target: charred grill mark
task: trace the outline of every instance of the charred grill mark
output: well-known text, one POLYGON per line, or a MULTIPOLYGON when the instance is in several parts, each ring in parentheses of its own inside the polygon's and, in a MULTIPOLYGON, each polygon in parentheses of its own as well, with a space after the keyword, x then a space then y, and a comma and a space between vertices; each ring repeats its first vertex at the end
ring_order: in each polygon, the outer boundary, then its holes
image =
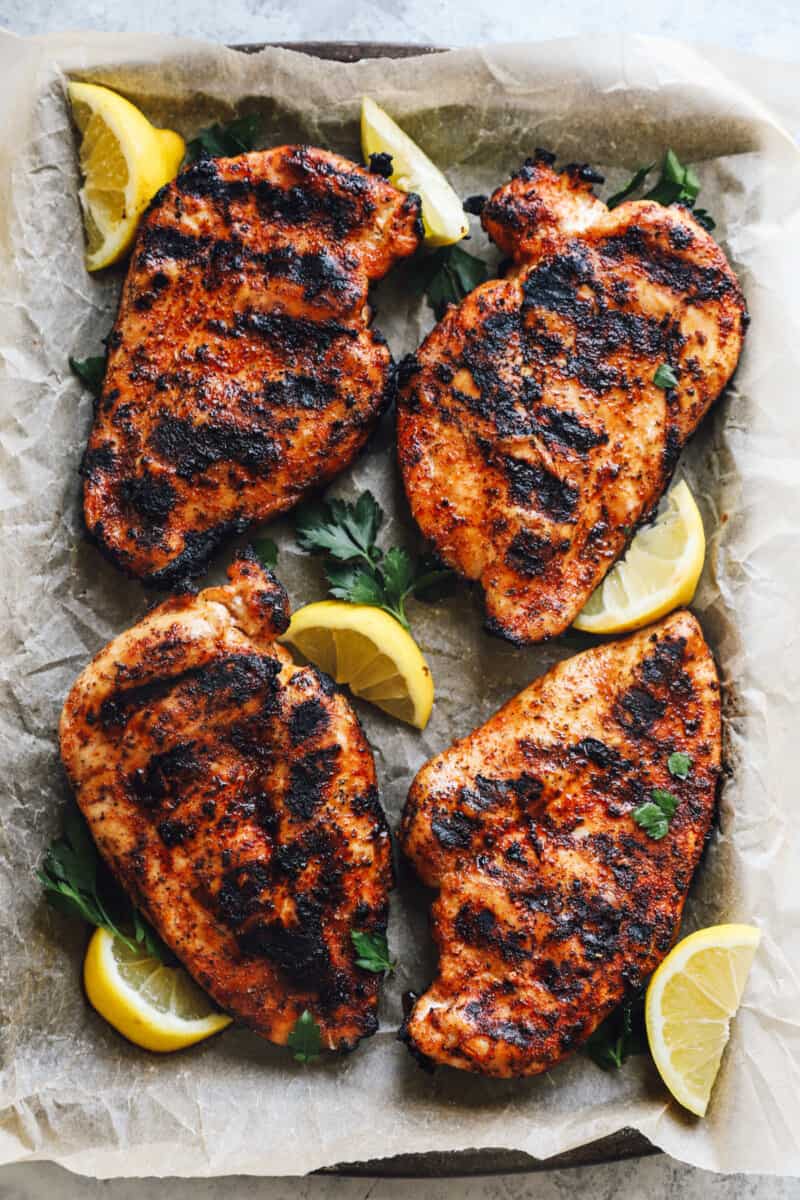
POLYGON ((337 341, 358 341, 360 330, 332 320, 317 321, 303 317, 294 317, 287 313, 274 311, 260 311, 251 308, 235 312, 233 324, 214 319, 208 321, 207 329, 224 337, 238 338, 249 333, 279 343, 284 351, 291 353, 307 352, 324 354, 337 341))
POLYGON ((571 749, 572 753, 605 770, 622 771, 630 769, 633 765, 614 748, 595 738, 587 737, 575 744, 571 749))
POLYGON ((651 281, 675 293, 685 302, 721 301, 733 291, 738 289, 728 274, 719 268, 700 265, 681 257, 669 254, 656 240, 636 225, 631 225, 621 233, 609 236, 598 243, 598 250, 603 257, 613 263, 630 256, 635 258, 651 281))
POLYGON ((474 818, 457 810, 453 811, 441 810, 433 818, 431 822, 431 830, 440 845, 445 849, 465 849, 469 847, 473 837, 480 827, 480 822, 474 818))
POLYGON ((645 688, 633 684, 622 696, 615 706, 614 715, 619 724, 623 726, 631 737, 639 737, 648 731, 655 722, 663 716, 667 705, 645 688))
POLYGON ((292 743, 296 744, 303 741, 327 728, 330 720, 329 714, 325 706, 319 700, 308 700, 302 702, 292 709, 289 719, 289 732, 292 743))
POLYGON ((493 948, 508 962, 518 962, 531 956, 524 946, 524 934, 513 930, 502 931, 492 910, 485 908, 475 908, 465 903, 460 909, 454 921, 454 929, 459 938, 468 945, 480 948, 493 948))
POLYGON ((245 427, 215 421, 195 422, 174 416, 162 410, 150 436, 149 443, 154 452, 175 467, 178 475, 183 479, 191 480, 206 472, 217 463, 236 463, 257 475, 265 475, 281 460, 281 447, 268 433, 249 424, 245 427))
POLYGON ((310 410, 322 411, 336 400, 336 389, 334 384, 322 378, 303 374, 293 374, 269 381, 264 387, 264 398, 269 405, 279 408, 294 407, 310 410))
POLYGON ((571 412, 544 405, 538 405, 535 412, 536 432, 548 443, 556 442, 583 455, 592 449, 608 442, 608 435, 604 432, 598 432, 581 422, 577 415, 571 412))
POLYGON ((149 809, 156 808, 168 800, 180 797, 188 784, 197 777, 202 768, 202 762, 196 751, 196 742, 180 742, 168 750, 152 755, 146 767, 136 769, 128 779, 129 788, 138 803, 149 809))
POLYGON ((325 801, 329 784, 335 773, 340 755, 340 747, 336 745, 315 751, 296 761, 292 764, 286 798, 287 807, 294 817, 299 820, 308 821, 325 801))
POLYGON ((145 467, 140 475, 121 479, 116 487, 121 505, 125 508, 131 509, 151 527, 160 530, 166 523, 178 499, 176 490, 168 480, 155 476, 145 467))
POLYGON ((202 667, 190 668, 174 675, 152 680, 148 683, 115 690, 101 702, 97 715, 101 727, 107 729, 124 725, 134 713, 153 705, 179 687, 185 687, 189 696, 207 700, 219 699, 241 704, 260 691, 272 691, 276 686, 282 664, 275 658, 253 654, 227 656, 202 667))
POLYGON ((262 907, 261 896, 269 887, 271 880, 271 870, 265 862, 255 861, 243 865, 225 875, 217 897, 217 912, 220 919, 231 927, 238 927, 262 907))
POLYGON ((168 848, 179 846, 189 839, 195 832, 194 826, 178 819, 165 819, 158 824, 157 829, 162 842, 168 848))
POLYGON ((544 788, 541 780, 529 774, 523 774, 517 778, 509 779, 493 779, 479 774, 475 777, 474 786, 463 786, 460 794, 461 802, 478 812, 502 806, 506 806, 514 799, 526 805, 538 800, 544 788))
POLYGON ((532 464, 526 461, 507 456, 502 463, 509 483, 509 489, 512 501, 521 506, 531 506, 534 495, 540 509, 555 521, 567 522, 572 519, 579 495, 577 490, 550 472, 540 464, 532 464))
POLYGON ((534 578, 544 573, 554 556, 568 548, 569 542, 554 543, 526 529, 522 529, 515 535, 506 552, 506 561, 509 567, 527 578, 534 578))
POLYGON ((267 958, 294 983, 321 991, 327 982, 331 969, 331 961, 322 926, 322 908, 308 896, 302 895, 295 898, 296 923, 284 924, 279 921, 256 921, 238 935, 237 939, 242 952, 250 956, 267 958))
POLYGON ((80 468, 80 475, 91 482, 97 482, 103 474, 114 472, 117 466, 117 457, 113 445, 110 441, 105 441, 98 446, 94 447, 88 446, 83 456, 80 468))
MULTIPOLYGON (((243 533, 251 522, 245 518, 236 517, 212 526, 204 530, 188 530, 184 536, 184 549, 164 567, 141 577, 143 583, 147 586, 157 588, 178 588, 202 572, 216 549, 230 536, 243 533)), ((124 556, 108 545, 102 535, 92 531, 101 551, 125 571, 127 566, 124 556)))
MULTIPOLYGON (((261 217, 278 225, 296 226, 314 222, 327 227, 336 239, 345 238, 375 211, 375 204, 366 194, 359 197, 322 186, 319 190, 306 186, 296 186, 289 189, 283 189, 263 179, 255 185, 256 204, 261 217)), ((341 186, 346 182, 341 174, 336 176, 336 183, 341 186)), ((362 184, 367 183, 361 176, 353 176, 362 184)), ((355 191, 366 191, 356 187, 355 191)))

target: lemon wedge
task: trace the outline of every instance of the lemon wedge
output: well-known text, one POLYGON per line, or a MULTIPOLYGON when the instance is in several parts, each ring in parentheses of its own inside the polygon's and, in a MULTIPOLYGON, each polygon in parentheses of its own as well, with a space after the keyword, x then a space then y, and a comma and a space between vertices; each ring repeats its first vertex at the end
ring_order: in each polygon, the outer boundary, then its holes
POLYGON ((88 270, 94 271, 116 262, 130 246, 141 214, 157 191, 177 174, 186 147, 181 136, 173 131, 155 128, 133 104, 107 88, 92 84, 72 82, 68 87, 73 116, 81 137, 79 160, 84 183, 79 193, 87 240, 86 263, 88 270))
POLYGON ((650 1050, 663 1081, 680 1104, 698 1116, 704 1116, 723 1052, 729 1038, 730 1021, 737 1011, 761 933, 756 927, 740 924, 724 924, 700 930, 678 943, 654 973, 647 990, 645 1013, 650 1050))
POLYGON ((443 174, 420 148, 376 102, 366 96, 362 98, 361 121, 362 152, 366 162, 372 154, 387 153, 392 157, 393 170, 389 180, 401 191, 418 193, 422 202, 422 213, 426 242, 432 246, 445 246, 459 241, 468 234, 469 228, 461 202, 443 174))
POLYGON ((132 949, 104 928, 98 928, 91 939, 84 962, 84 983, 88 999, 97 1012, 128 1040, 150 1051, 168 1052, 182 1049, 221 1031, 231 1023, 231 1018, 218 1010, 182 968, 166 966, 142 947, 132 949))
POLYGON ((417 644, 408 632, 388 613, 378 608, 337 601, 323 601, 305 606, 294 613, 288 629, 281 640, 293 646, 305 657, 341 684, 347 684, 353 694, 374 704, 390 715, 420 729, 427 724, 433 704, 434 692, 431 672, 417 644))
POLYGON ((702 519, 696 503, 686 483, 681 480, 668 494, 653 524, 643 527, 635 536, 624 558, 612 568, 574 621, 575 628, 589 633, 602 634, 620 633, 641 628, 677 608, 691 603, 701 574, 705 557, 705 538, 702 519))

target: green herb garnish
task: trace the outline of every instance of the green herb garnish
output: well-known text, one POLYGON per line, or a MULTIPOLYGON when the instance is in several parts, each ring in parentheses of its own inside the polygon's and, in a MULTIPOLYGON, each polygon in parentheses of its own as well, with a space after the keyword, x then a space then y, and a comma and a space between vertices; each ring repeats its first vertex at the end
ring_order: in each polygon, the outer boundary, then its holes
POLYGON ((469 292, 489 278, 489 271, 486 263, 464 251, 458 244, 441 248, 422 260, 420 267, 420 284, 437 319, 441 319, 449 304, 459 304, 469 292))
POLYGON ((620 1069, 623 1063, 630 1055, 644 1053, 647 1048, 644 1014, 644 990, 627 999, 604 1020, 586 1041, 584 1049, 596 1064, 605 1070, 620 1069))
POLYGON ((612 209, 620 204, 641 187, 650 171, 656 166, 655 161, 645 166, 639 167, 627 184, 618 192, 613 194, 606 202, 608 208, 612 209))
POLYGON ((686 779, 689 775, 692 764, 691 757, 682 752, 674 752, 669 756, 667 765, 671 776, 681 779, 686 779))
POLYGON ((434 587, 451 578, 451 571, 431 567, 423 562, 415 563, 405 549, 394 546, 384 554, 375 541, 383 519, 383 512, 370 492, 365 490, 354 503, 338 499, 301 506, 295 518, 296 538, 301 548, 313 553, 324 553, 330 561, 324 565, 331 595, 351 603, 370 605, 387 611, 408 630, 409 626, 404 604, 410 595, 428 599, 434 587))
POLYGON ((278 549, 276 544, 271 538, 263 537, 253 541, 253 548, 261 563, 266 567, 271 569, 277 565, 278 549))
POLYGON ((661 840, 668 832, 671 820, 679 803, 679 798, 668 791, 659 788, 651 790, 651 799, 636 808, 633 813, 634 821, 654 840, 661 840))
POLYGON ((127 897, 116 884, 105 888, 102 896, 98 880, 100 861, 94 841, 80 812, 74 803, 70 803, 65 811, 63 835, 52 842, 36 875, 45 890, 45 897, 52 907, 68 916, 75 916, 92 925, 105 928, 132 950, 143 945, 156 957, 164 961, 169 953, 153 930, 133 907, 127 897), (122 931, 121 926, 133 927, 133 936, 122 931))
POLYGON ((70 356, 68 360, 70 368, 92 394, 96 397, 100 397, 106 366, 106 356, 91 356, 80 360, 70 356))
POLYGON ((261 118, 256 113, 234 118, 228 123, 215 123, 199 131, 195 137, 187 142, 183 164, 190 164, 204 157, 229 157, 248 152, 254 149, 261 132, 261 118))
POLYGON ((375 973, 391 972, 397 964, 389 958, 388 942, 386 936, 380 933, 368 933, 355 930, 351 930, 351 938, 357 954, 356 964, 363 969, 375 973))
MULTIPOLYGON (((696 220, 709 232, 715 228, 715 222, 706 209, 694 207, 701 188, 700 179, 692 167, 683 165, 672 149, 667 149, 662 165, 660 177, 653 188, 644 193, 643 198, 656 201, 666 206, 679 203, 691 209, 696 220)), ((630 180, 621 190, 610 197, 607 202, 608 208, 614 208, 640 188, 655 164, 639 167, 630 180)))
POLYGON ((292 1049, 294 1061, 304 1064, 312 1063, 319 1058, 322 1047, 321 1029, 310 1012, 307 1008, 297 1019, 287 1038, 287 1044, 292 1049))
POLYGON ((653 378, 653 383, 659 388, 666 390, 672 389, 678 386, 679 381, 678 377, 673 369, 669 364, 661 363, 658 367, 653 378))

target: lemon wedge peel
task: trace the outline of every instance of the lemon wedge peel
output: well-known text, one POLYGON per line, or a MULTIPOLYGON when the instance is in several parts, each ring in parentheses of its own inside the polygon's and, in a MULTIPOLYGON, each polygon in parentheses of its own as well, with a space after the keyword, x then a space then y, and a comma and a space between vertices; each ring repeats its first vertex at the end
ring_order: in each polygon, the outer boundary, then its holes
POLYGON ((730 1035, 730 1022, 738 1009, 761 934, 757 927, 743 924, 722 924, 697 931, 677 944, 654 973, 647 990, 645 1014, 649 1047, 662 1080, 678 1102, 697 1116, 704 1116, 722 1056, 730 1035))
POLYGON ((140 216, 158 190, 176 175, 185 152, 184 139, 174 131, 154 127, 139 109, 117 93, 96 84, 72 82, 67 87, 76 126, 81 136, 79 155, 83 184, 79 194, 87 237, 86 265, 88 270, 95 271, 117 262, 128 249, 134 237, 140 216))
POLYGON ((232 1022, 230 1017, 216 1010, 212 1003, 181 967, 168 967, 138 945, 134 951, 104 928, 98 928, 93 935, 85 956, 83 974, 87 998, 98 1013, 129 1041, 147 1050, 164 1053, 185 1048, 220 1032, 232 1022))
POLYGON ((391 156, 393 167, 390 182, 402 191, 419 194, 422 204, 422 218, 425 229, 425 241, 430 246, 444 246, 456 243, 468 234, 469 226, 460 200, 442 172, 400 126, 371 98, 364 96, 362 100, 361 117, 362 154, 367 162, 372 154, 386 153, 391 156))
POLYGON ((691 603, 703 568, 706 544, 702 518, 688 485, 681 480, 668 493, 654 522, 640 529, 631 543, 623 559, 613 566, 573 623, 576 629, 595 634, 623 633, 642 628, 672 611, 691 603))
POLYGON ((297 610, 293 615, 288 629, 280 640, 289 644, 340 684, 347 684, 353 694, 374 704, 390 715, 423 730, 430 716, 434 698, 434 687, 430 669, 413 637, 392 615, 380 608, 331 600, 311 604, 297 610))

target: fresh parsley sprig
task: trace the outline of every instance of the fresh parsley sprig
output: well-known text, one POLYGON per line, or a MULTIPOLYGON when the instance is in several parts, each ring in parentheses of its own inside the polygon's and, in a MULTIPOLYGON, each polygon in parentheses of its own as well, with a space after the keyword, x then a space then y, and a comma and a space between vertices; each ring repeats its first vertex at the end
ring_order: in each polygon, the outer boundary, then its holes
POLYGON ((618 1070, 630 1055, 644 1053, 647 1048, 644 1014, 644 989, 622 1002, 597 1028, 587 1040, 584 1047, 585 1051, 599 1067, 605 1070, 618 1070))
POLYGON ((684 779, 688 778, 692 765, 692 760, 690 756, 683 752, 676 751, 669 755, 667 765, 670 773, 674 778, 684 779))
POLYGON ((679 377, 671 366, 667 363, 660 363, 653 377, 653 382, 656 387, 665 390, 670 390, 676 388, 679 382, 679 377))
POLYGON ((287 1038, 287 1044, 293 1052, 294 1061, 303 1064, 309 1064, 319 1059, 322 1047, 321 1030, 310 1011, 306 1009, 297 1019, 287 1038))
POLYGON ((76 916, 89 924, 107 929, 131 949, 143 945, 156 957, 163 961, 169 958, 169 952, 149 925, 134 908, 120 888, 113 884, 102 893, 99 882, 100 859, 93 839, 77 806, 71 802, 65 811, 63 835, 52 842, 36 874, 45 892, 45 898, 52 907, 68 916, 76 916), (134 934, 124 932, 130 925, 134 934))
POLYGON ((99 356, 91 356, 84 359, 77 359, 71 356, 68 358, 70 368, 96 399, 100 396, 106 367, 106 358, 104 354, 99 356))
POLYGON ((295 519, 296 539, 301 548, 313 553, 323 553, 327 558, 325 569, 331 595, 351 603, 378 607, 394 616, 405 629, 410 628, 404 605, 410 596, 432 598, 433 589, 453 576, 449 570, 432 567, 423 561, 415 563, 404 548, 393 547, 384 553, 376 541, 383 519, 383 510, 369 491, 363 491, 354 503, 338 499, 305 505, 298 509, 295 519))
POLYGON ((369 933, 351 929, 351 938, 357 954, 356 964, 363 969, 378 974, 388 973, 394 970, 396 962, 390 959, 387 937, 380 933, 369 933))
POLYGON ((638 806, 633 813, 634 821, 654 840, 660 840, 667 835, 672 819, 679 803, 679 798, 672 793, 663 789, 655 788, 650 793, 651 799, 638 806))
POLYGON ((489 269, 485 262, 462 249, 457 243, 437 250, 419 261, 418 281, 438 321, 443 316, 449 304, 459 304, 475 287, 489 279, 489 269))
POLYGON ((276 567, 278 556, 278 548, 273 539, 266 537, 257 538, 253 543, 253 548, 262 565, 270 569, 276 567))
MULTIPOLYGON (((681 163, 677 155, 672 149, 668 147, 663 160, 660 176, 654 187, 644 193, 643 198, 653 200, 666 206, 677 203, 682 204, 692 210, 695 218, 706 230, 711 231, 715 228, 715 222, 706 209, 695 207, 701 188, 701 181, 692 167, 681 163)), ((647 165, 639 167, 627 184, 607 200, 608 207, 612 209, 625 200, 640 188, 656 164, 651 163, 647 165)))
POLYGON ((183 165, 187 165, 205 157, 229 157, 248 152, 254 149, 261 133, 262 124, 260 116, 255 113, 235 118, 226 123, 215 123, 200 130, 195 137, 187 142, 183 165))

